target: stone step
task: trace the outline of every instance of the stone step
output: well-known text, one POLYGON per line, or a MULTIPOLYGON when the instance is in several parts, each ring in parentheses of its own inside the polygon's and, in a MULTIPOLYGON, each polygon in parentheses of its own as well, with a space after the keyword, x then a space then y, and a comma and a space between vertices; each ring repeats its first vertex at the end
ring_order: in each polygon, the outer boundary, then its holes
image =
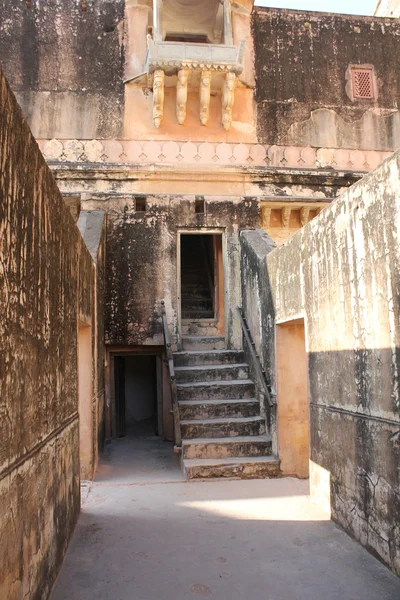
POLYGON ((183 459, 205 459, 235 457, 250 457, 269 456, 272 452, 272 443, 270 435, 265 434, 258 436, 245 436, 213 438, 202 438, 182 440, 182 455, 183 459))
POLYGON ((183 307, 182 310, 182 318, 185 319, 210 319, 214 317, 214 311, 212 310, 193 310, 191 309, 189 310, 183 307))
POLYGON ((214 325, 217 326, 217 322, 215 318, 209 319, 205 323, 205 321, 195 317, 193 318, 182 318, 182 326, 192 330, 195 333, 188 333, 187 335, 189 336, 202 337, 203 335, 207 337, 210 335, 202 331, 210 325, 209 321, 213 321, 214 325), (197 333, 199 329, 200 333, 197 333))
POLYGON ((253 381, 248 379, 240 379, 236 380, 189 383, 177 383, 178 400, 186 400, 219 399, 242 398, 251 398, 255 396, 255 387, 253 381))
POLYGON ((185 350, 219 350, 225 348, 225 338, 222 336, 182 336, 182 349, 185 350))
POLYGON ((196 306, 200 305, 204 303, 212 303, 212 297, 210 293, 207 293, 200 290, 194 290, 181 293, 181 302, 186 304, 190 302, 191 303, 196 306))
POLYGON ((201 274, 200 270, 195 270, 189 274, 186 270, 181 279, 181 284, 182 288, 187 285, 195 284, 202 285, 206 287, 210 287, 210 281, 206 275, 201 274))
POLYGON ((232 399, 226 400, 190 401, 183 401, 179 402, 179 408, 180 418, 184 420, 203 420, 213 418, 246 417, 259 416, 260 412, 260 407, 259 402, 253 398, 251 399, 232 399))
POLYGON ((213 308, 211 299, 207 300, 203 299, 198 301, 193 301, 192 299, 188 298, 187 299, 183 299, 181 303, 182 308, 182 312, 184 310, 189 310, 193 311, 198 310, 212 310, 212 307, 213 308))
POLYGON ((181 305, 190 305, 197 308, 204 306, 212 305, 212 296, 209 294, 202 294, 198 292, 192 292, 194 293, 181 294, 181 305))
POLYGON ((212 298, 210 294, 193 293, 189 293, 187 294, 181 294, 182 302, 189 303, 189 302, 193 304, 193 306, 201 306, 208 303, 212 302, 212 298))
POLYGON ((245 418, 241 417, 237 418, 215 419, 195 420, 181 420, 181 431, 183 439, 204 438, 215 438, 243 436, 257 436, 265 433, 265 422, 263 418, 259 416, 245 418))
POLYGON ((205 382, 216 381, 238 380, 249 379, 249 366, 245 363, 240 364, 216 365, 184 366, 175 368, 176 377, 177 383, 205 382))
POLYGON ((184 473, 188 479, 213 478, 221 478, 256 479, 280 476, 279 460, 273 456, 261 456, 259 457, 233 457, 222 459, 185 459, 182 461, 184 473))
POLYGON ((210 293, 204 294, 198 291, 192 291, 194 292, 181 293, 181 305, 187 304, 186 305, 190 304, 196 307, 200 307, 205 304, 207 305, 210 304, 212 305, 212 297, 210 293))
POLYGON ((177 367, 184 366, 229 364, 242 363, 244 362, 244 352, 240 350, 227 350, 186 351, 174 352, 174 362, 177 367))
POLYGON ((197 284, 207 286, 205 287, 210 287, 210 280, 207 274, 204 273, 200 267, 188 272, 187 268, 182 274, 181 277, 181 286, 197 284))
POLYGON ((207 292, 208 295, 211 295, 211 289, 208 283, 204 283, 200 281, 195 281, 191 282, 183 282, 181 285, 181 296, 185 294, 189 294, 191 293, 198 292, 202 294, 207 292))
POLYGON ((183 337, 189 337, 193 336, 197 337, 210 336, 218 336, 220 332, 220 327, 213 317, 209 319, 204 319, 203 321, 186 319, 182 319, 181 333, 183 337))

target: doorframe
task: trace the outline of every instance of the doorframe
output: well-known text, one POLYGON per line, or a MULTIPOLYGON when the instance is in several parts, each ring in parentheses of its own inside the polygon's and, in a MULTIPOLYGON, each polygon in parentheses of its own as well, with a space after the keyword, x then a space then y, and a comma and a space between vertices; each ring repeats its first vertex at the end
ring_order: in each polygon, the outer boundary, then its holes
POLYGON ((223 300, 222 304, 224 313, 224 338, 227 339, 227 331, 228 321, 226 315, 228 288, 227 250, 227 238, 225 228, 209 228, 204 227, 195 229, 185 228, 179 228, 177 232, 177 303, 178 347, 181 347, 182 341, 182 325, 181 302, 181 235, 220 235, 222 240, 222 250, 223 290, 220 291, 223 293, 223 300))
POLYGON ((166 401, 164 380, 165 374, 163 369, 164 351, 164 346, 106 346, 105 351, 105 380, 106 400, 105 404, 106 440, 112 440, 116 439, 116 411, 115 388, 115 357, 120 356, 124 357, 131 356, 154 356, 156 360, 157 394, 157 410, 158 436, 164 439, 164 430, 166 429, 164 421, 164 405, 166 401))

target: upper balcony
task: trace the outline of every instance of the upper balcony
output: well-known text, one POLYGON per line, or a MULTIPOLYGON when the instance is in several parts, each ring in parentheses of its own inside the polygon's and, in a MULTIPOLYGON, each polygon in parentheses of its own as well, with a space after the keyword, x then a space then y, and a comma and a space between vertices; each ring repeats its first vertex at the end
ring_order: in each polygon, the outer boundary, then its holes
POLYGON ((241 73, 243 69, 243 63, 244 43, 242 40, 239 45, 194 43, 188 42, 154 41, 148 34, 147 39, 148 47, 145 66, 147 73, 152 73, 157 69, 162 69, 166 75, 174 75, 181 69, 221 71, 230 71, 237 74, 241 73))

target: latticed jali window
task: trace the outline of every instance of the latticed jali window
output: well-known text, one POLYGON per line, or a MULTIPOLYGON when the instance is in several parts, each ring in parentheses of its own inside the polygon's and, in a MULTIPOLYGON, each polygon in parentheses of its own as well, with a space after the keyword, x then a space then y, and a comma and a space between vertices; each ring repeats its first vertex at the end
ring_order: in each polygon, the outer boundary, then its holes
POLYGON ((354 98, 374 99, 373 76, 372 69, 357 69, 353 68, 352 71, 352 80, 353 94, 354 98))

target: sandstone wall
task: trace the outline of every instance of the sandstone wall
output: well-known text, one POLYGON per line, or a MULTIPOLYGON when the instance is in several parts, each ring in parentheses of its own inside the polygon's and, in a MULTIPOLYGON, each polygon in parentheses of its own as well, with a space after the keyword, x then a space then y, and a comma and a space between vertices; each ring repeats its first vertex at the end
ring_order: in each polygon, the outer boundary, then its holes
POLYGON ((177 254, 178 232, 188 232, 202 227, 204 233, 212 231, 224 234, 225 274, 225 318, 229 344, 236 348, 241 342, 240 330, 236 315, 236 305, 240 302, 239 230, 245 227, 258 225, 261 216, 257 198, 244 196, 228 197, 204 196, 206 213, 195 214, 195 195, 161 195, 104 195, 85 199, 84 205, 87 210, 103 210, 107 212, 107 267, 105 318, 105 341, 111 345, 124 345, 163 344, 160 314, 160 301, 164 298, 171 331, 176 337, 178 326, 177 254), (138 198, 146 201, 146 212, 136 211, 135 203, 138 198))
POLYGON ((54 138, 60 137, 73 138, 118 137, 122 132, 124 99, 123 78, 124 57, 122 41, 123 31, 124 1, 100 0, 85 3, 75 0, 52 0, 25 2, 0 1, 1 22, 0 55, 5 73, 35 137, 54 138), (87 10, 81 10, 86 3, 87 10))
POLYGON ((393 150, 400 147, 400 117, 397 105, 400 81, 400 67, 397 58, 400 51, 400 24, 396 20, 365 17, 270 9, 256 7, 253 13, 253 27, 255 54, 257 121, 258 138, 261 143, 338 148, 359 148, 375 150, 393 150), (373 65, 376 77, 376 99, 351 99, 348 93, 347 70, 350 64, 373 65))
MULTIPOLYGON (((81 320, 91 326, 93 363, 91 400, 98 395, 102 366, 96 359, 95 286, 95 266, 69 211, 65 205, 54 180, 22 116, 21 111, 0 69, 0 307, 0 538, 0 597, 9 600, 19 600, 24 597, 41 600, 47 598, 65 552, 79 512, 80 490, 77 342, 78 324, 81 320)), ((97 453, 97 422, 93 418, 90 467, 94 469, 97 453)))
POLYGON ((399 0, 378 0, 376 8, 374 13, 376 16, 389 17, 400 17, 400 5, 399 0))
POLYGON ((275 326, 279 323, 304 319, 307 349, 310 422, 310 470, 312 495, 330 505, 332 515, 348 532, 400 574, 399 488, 400 482, 400 401, 398 383, 400 364, 400 266, 398 242, 400 234, 400 153, 396 153, 374 172, 357 183, 283 246, 271 252, 270 244, 254 233, 242 233, 242 267, 250 280, 244 290, 243 303, 272 389, 276 390, 275 326))

